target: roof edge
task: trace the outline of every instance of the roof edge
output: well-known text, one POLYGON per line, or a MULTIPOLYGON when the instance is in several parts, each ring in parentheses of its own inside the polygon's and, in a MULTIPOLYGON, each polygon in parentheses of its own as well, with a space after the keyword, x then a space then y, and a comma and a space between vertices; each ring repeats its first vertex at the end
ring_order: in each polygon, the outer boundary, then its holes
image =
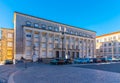
POLYGON ((15 11, 14 13, 16 13, 28 16, 40 19, 53 22, 56 23, 57 23, 68 26, 73 27, 79 29, 85 30, 93 32, 97 33, 96 32, 96 31, 91 30, 78 27, 67 24, 66 24, 59 22, 58 22, 51 20, 39 17, 27 14, 26 14, 19 12, 15 11))

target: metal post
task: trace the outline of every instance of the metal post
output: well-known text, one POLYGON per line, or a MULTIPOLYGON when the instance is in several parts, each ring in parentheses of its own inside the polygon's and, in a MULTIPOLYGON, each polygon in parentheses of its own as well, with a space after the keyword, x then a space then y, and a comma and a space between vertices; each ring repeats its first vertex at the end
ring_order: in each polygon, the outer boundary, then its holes
POLYGON ((61 36, 62 42, 62 58, 64 58, 63 55, 63 42, 64 36, 64 32, 62 32, 62 38, 61 36))

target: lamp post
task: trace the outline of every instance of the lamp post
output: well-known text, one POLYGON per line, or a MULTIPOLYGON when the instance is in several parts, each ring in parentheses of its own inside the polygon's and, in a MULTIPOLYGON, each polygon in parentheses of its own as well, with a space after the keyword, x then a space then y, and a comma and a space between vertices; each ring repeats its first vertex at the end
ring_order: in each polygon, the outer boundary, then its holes
POLYGON ((61 35, 62 35, 61 40, 62 38, 62 59, 64 57, 63 54, 63 44, 64 36, 64 32, 62 32, 61 35))
POLYGON ((114 48, 113 42, 114 41, 111 41, 112 45, 112 60, 114 57, 114 49, 113 46, 114 48))

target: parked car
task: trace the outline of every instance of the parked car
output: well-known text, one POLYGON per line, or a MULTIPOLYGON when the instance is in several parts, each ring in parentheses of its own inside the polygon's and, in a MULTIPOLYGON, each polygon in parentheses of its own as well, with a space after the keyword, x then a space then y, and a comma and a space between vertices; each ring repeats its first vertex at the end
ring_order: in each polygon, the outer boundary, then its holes
POLYGON ((13 64, 13 60, 5 60, 5 64, 13 64))
POLYGON ((93 58, 93 63, 99 63, 103 61, 99 58, 93 58))
POLYGON ((93 63, 93 59, 91 58, 85 58, 85 61, 88 63, 93 63))
POLYGON ((58 64, 59 59, 54 59, 50 61, 50 64, 58 64))
POLYGON ((107 62, 112 62, 112 58, 107 58, 107 62))
POLYGON ((118 62, 120 60, 116 58, 112 58, 113 63, 114 62, 118 62))
POLYGON ((65 64, 65 60, 63 59, 54 59, 50 61, 50 64, 65 64))
POLYGON ((102 62, 107 62, 107 58, 100 58, 102 62))
POLYGON ((82 62, 82 58, 76 58, 78 59, 74 59, 74 63, 77 64, 78 62, 78 64, 82 62))
POLYGON ((72 64, 72 60, 70 59, 64 59, 66 65, 67 64, 72 64))

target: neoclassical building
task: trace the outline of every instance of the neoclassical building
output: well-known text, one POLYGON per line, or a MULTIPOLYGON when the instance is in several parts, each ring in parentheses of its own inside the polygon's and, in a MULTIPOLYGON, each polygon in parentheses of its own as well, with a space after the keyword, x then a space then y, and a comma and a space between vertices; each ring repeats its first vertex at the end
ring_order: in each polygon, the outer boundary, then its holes
POLYGON ((38 56, 40 58, 63 58, 67 57, 68 58, 80 58, 91 57, 95 57, 95 44, 96 32, 94 31, 88 30, 81 28, 76 27, 61 23, 37 17, 25 14, 19 13, 20 12, 15 12, 14 15, 14 20, 15 38, 15 58, 17 59, 21 59, 19 58, 23 57, 26 59, 31 60, 34 55, 38 56))
POLYGON ((120 57, 120 31, 116 31, 118 32, 114 32, 106 34, 101 35, 96 37, 96 53, 97 57, 116 57, 116 58, 120 57))

